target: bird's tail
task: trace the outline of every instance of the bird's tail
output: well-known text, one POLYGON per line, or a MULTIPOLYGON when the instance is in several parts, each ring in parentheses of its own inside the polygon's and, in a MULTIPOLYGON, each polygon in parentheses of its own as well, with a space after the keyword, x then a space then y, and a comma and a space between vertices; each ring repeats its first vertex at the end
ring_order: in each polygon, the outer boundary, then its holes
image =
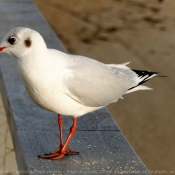
POLYGON ((150 79, 156 76, 158 76, 158 72, 154 72, 139 70, 131 70, 134 71, 138 76, 138 84, 136 86, 129 88, 127 92, 124 94, 126 94, 139 90, 151 90, 153 89, 146 86, 140 85, 142 84, 149 80, 150 79))

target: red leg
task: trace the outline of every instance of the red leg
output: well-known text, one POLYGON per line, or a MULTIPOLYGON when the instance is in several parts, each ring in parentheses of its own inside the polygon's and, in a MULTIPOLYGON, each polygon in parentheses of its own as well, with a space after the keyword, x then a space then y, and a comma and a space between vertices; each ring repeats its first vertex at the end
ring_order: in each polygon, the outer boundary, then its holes
POLYGON ((62 132, 62 125, 63 121, 60 114, 58 114, 58 123, 60 134, 60 147, 64 146, 63 145, 63 141, 62 132))
POLYGON ((49 154, 40 155, 37 157, 42 158, 51 158, 60 151, 60 150, 63 146, 63 142, 62 131, 62 125, 63 121, 60 114, 58 114, 58 123, 60 135, 60 147, 51 153, 49 154))
POLYGON ((76 130, 77 123, 77 119, 78 118, 74 117, 73 122, 73 124, 71 128, 70 127, 70 132, 66 141, 64 145, 63 143, 62 134, 62 122, 63 122, 61 117, 58 113, 58 122, 60 134, 60 147, 54 151, 52 153, 39 156, 37 157, 42 158, 50 159, 54 160, 59 159, 63 157, 64 157, 64 155, 78 154, 80 152, 73 151, 68 148, 68 145, 76 130))
POLYGON ((69 149, 68 150, 68 145, 72 138, 76 130, 77 126, 77 119, 78 118, 74 117, 73 122, 73 124, 71 128, 70 127, 70 131, 66 141, 62 148, 61 147, 60 152, 54 157, 50 159, 54 160, 59 159, 63 157, 64 157, 65 154, 69 154, 67 155, 74 154, 78 154, 78 152, 73 151, 69 149))
POLYGON ((63 121, 60 114, 58 114, 58 123, 60 135, 60 147, 51 153, 49 154, 45 154, 47 155, 51 155, 52 154, 53 155, 59 152, 60 148, 64 147, 63 146, 63 142, 62 129, 62 125, 63 121))

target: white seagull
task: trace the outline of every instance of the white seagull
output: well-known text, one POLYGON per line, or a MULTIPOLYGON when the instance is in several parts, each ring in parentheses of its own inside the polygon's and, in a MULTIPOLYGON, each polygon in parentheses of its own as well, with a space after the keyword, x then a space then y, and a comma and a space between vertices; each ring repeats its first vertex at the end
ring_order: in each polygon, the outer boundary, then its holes
POLYGON ((59 159, 67 155, 74 154, 78 154, 78 152, 69 150, 68 145, 72 137, 76 130, 77 118, 85 114, 96 110, 115 102, 125 94, 139 90, 146 90, 151 89, 141 84, 158 75, 156 72, 133 70, 126 66, 129 63, 121 64, 105 64, 95 60, 82 56, 72 55, 56 50, 47 48, 46 44, 42 36, 36 31, 28 28, 18 27, 8 32, 0 44, 0 52, 4 52, 17 58, 19 70, 26 89, 29 95, 34 102, 44 109, 50 111, 58 113, 58 122, 60 134, 60 145, 58 149, 49 154, 40 155, 39 158, 45 158, 53 160, 59 159), (73 116, 73 124, 70 130, 70 132, 65 142, 63 142, 62 135, 62 120, 61 115, 68 115, 73 116))

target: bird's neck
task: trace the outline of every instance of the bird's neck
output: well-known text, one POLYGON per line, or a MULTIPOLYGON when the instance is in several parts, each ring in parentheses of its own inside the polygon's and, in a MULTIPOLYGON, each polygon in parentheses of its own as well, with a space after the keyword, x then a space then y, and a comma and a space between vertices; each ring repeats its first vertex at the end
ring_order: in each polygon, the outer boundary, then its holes
POLYGON ((48 57, 47 58, 48 52, 47 54, 47 49, 43 49, 45 50, 39 51, 35 50, 35 51, 30 52, 24 55, 19 59, 18 60, 18 65, 20 70, 24 71, 28 70, 27 71, 33 70, 34 72, 34 70, 38 71, 44 67, 46 67, 46 66, 48 63, 47 59, 48 57))

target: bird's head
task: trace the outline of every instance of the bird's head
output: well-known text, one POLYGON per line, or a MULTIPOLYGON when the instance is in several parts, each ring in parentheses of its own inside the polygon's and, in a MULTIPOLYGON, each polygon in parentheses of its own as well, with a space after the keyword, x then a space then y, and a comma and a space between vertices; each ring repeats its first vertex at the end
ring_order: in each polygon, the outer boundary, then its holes
POLYGON ((46 47, 46 45, 42 37, 39 33, 34 30, 27 28, 19 27, 14 29, 13 29, 7 33, 7 34, 2 41, 0 45, 0 52, 8 53, 8 54, 12 55, 17 58, 23 58, 29 55, 30 54, 34 54, 40 50, 45 49, 46 47))

